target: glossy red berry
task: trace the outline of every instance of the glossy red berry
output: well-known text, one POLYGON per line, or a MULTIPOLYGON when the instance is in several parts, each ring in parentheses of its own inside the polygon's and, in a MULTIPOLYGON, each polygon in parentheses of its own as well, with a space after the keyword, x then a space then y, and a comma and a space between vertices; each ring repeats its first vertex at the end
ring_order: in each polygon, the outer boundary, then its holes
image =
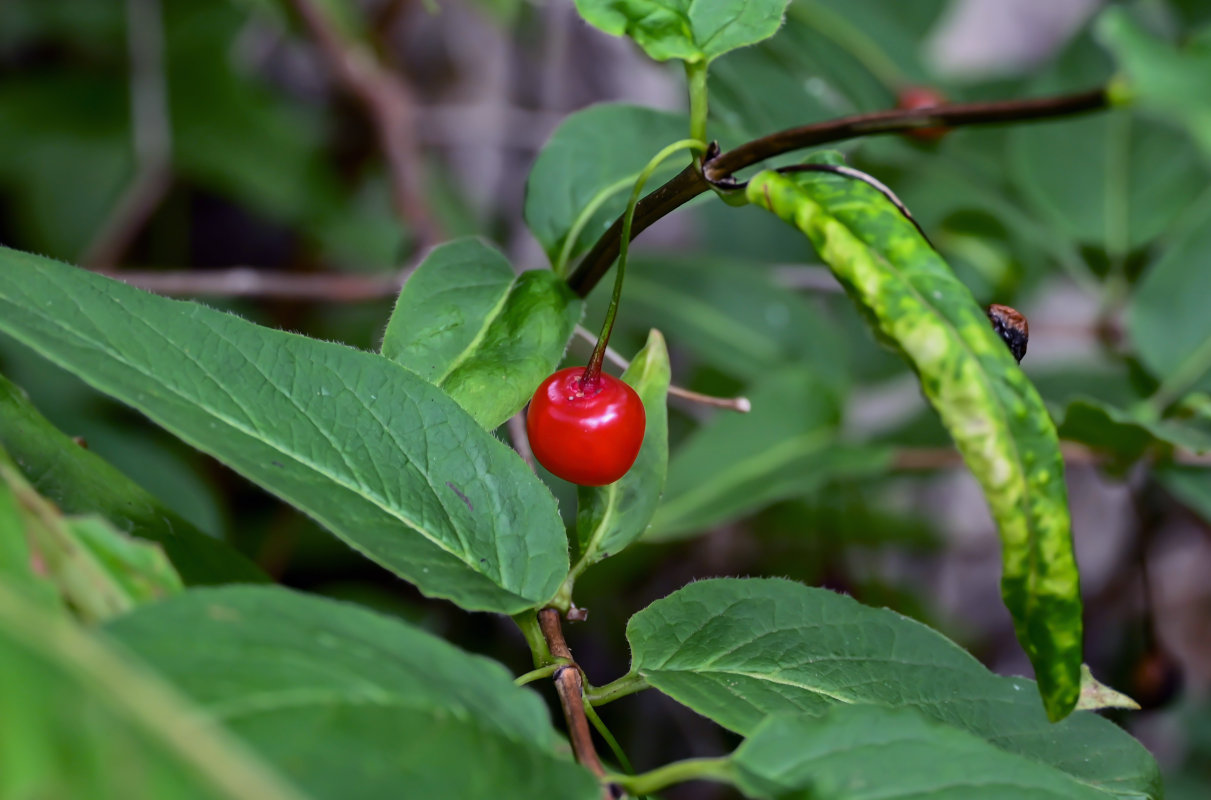
POLYGON ((643 441, 646 419, 643 404, 635 390, 619 379, 604 373, 585 382, 583 366, 562 369, 548 377, 536 390, 527 413, 527 431, 531 448, 536 459, 551 473, 567 481, 584 486, 598 486, 613 483, 623 476, 634 463, 643 441))
MULTIPOLYGON (((908 86, 898 92, 897 107, 904 110, 912 110, 929 108, 945 104, 948 100, 942 93, 932 88, 919 86, 908 86)), ((948 134, 949 128, 939 126, 913 129, 905 132, 905 134, 923 141, 935 141, 948 134)))

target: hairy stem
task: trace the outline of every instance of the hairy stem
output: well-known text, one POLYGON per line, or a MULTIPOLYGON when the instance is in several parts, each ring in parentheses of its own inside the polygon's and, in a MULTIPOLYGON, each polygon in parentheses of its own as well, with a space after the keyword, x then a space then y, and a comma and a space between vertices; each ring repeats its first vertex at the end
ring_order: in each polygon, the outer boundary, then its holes
POLYGON ((614 681, 601 687, 591 687, 586 694, 586 698, 591 705, 600 706, 624 696, 646 689, 648 685, 643 677, 635 673, 629 673, 614 681))

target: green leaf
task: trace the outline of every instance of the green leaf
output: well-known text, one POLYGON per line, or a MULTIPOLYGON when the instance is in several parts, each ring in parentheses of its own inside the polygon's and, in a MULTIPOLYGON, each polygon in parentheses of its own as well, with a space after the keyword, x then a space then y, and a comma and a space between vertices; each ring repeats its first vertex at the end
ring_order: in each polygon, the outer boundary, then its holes
MULTIPOLYGON (((41 564, 36 563, 27 539, 26 521, 16 493, 7 481, 0 480, 0 582, 23 594, 25 599, 35 602, 42 608, 63 610, 62 601, 54 586, 47 578, 41 564)), ((0 447, 0 472, 13 465, 0 447)))
MULTIPOLYGON (((641 107, 617 104, 601 104, 573 113, 562 121, 535 161, 527 181, 524 211, 526 223, 553 263, 557 263, 568 236, 581 213, 600 195, 605 199, 591 216, 569 252, 572 257, 586 250, 625 209, 628 192, 640 172, 661 148, 686 136, 689 126, 688 116, 641 107)), ((663 182, 686 165, 669 158, 652 174, 651 183, 663 182)))
POLYGON ((636 259, 626 276, 626 299, 619 316, 658 326, 674 341, 709 365, 748 382, 790 362, 807 363, 829 382, 841 387, 845 382, 846 343, 839 340, 838 332, 810 302, 778 285, 751 265, 708 258, 636 259))
POLYGON ((11 798, 123 798, 129 800, 299 800, 305 799, 153 674, 115 652, 105 642, 15 594, 5 582, 0 582, 0 658, 5 678, 0 683, 0 796, 11 798))
POLYGON ((1142 107, 1179 122, 1201 146, 1206 157, 1211 160, 1211 99, 1207 91, 1207 75, 1211 74, 1211 38, 1193 39, 1181 50, 1150 35, 1133 22, 1126 8, 1110 7, 1097 20, 1095 29, 1100 39, 1114 55, 1129 80, 1128 89, 1131 99, 1142 107))
POLYGON ((1081 244, 1100 246, 1119 259, 1164 232, 1178 214, 1197 198, 1208 182, 1208 173, 1187 137, 1161 124, 1122 112, 1040 125, 1025 125, 1014 128, 1009 139, 1010 174, 1038 215, 1081 244))
POLYGON ((106 630, 253 747, 261 755, 318 798, 394 798, 405 786, 409 797, 600 798, 600 791, 589 773, 559 753, 561 746, 540 696, 516 685, 500 664, 462 652, 446 642, 401 621, 346 604, 271 587, 232 587, 193 591, 115 621, 106 630))
POLYGON ((602 487, 579 487, 576 530, 581 556, 576 568, 581 569, 616 554, 639 538, 647 528, 655 513, 664 489, 668 463, 667 395, 670 380, 670 368, 665 340, 658 330, 652 328, 645 346, 632 360, 622 379, 636 390, 644 404, 646 421, 643 443, 634 465, 620 480, 602 487))
POLYGON ((884 800, 927 797, 933 800, 1009 800, 1051 798, 1058 800, 1094 800, 1107 796, 1053 767, 1008 753, 965 731, 931 721, 914 712, 861 705, 832 707, 822 715, 781 714, 770 717, 731 756, 740 788, 750 797, 789 800, 884 800))
POLYGON ((891 611, 863 606, 849 597, 779 579, 714 579, 694 582, 636 614, 627 625, 627 637, 632 649, 632 667, 648 684, 735 732, 751 734, 767 716, 786 710, 818 714, 837 704, 870 704, 893 708, 914 708, 930 718, 969 732, 1008 752, 1060 769, 1083 783, 1121 797, 1161 797, 1159 770, 1147 751, 1117 726, 1088 712, 1074 713, 1060 723, 1049 723, 1030 680, 994 676, 968 654, 934 630, 891 611))
POLYGON ((516 454, 479 427, 448 396, 413 373, 380 356, 271 329, 194 304, 163 299, 67 265, 0 248, 0 328, 106 393, 135 407, 190 444, 223 460, 237 471, 311 515, 352 546, 413 583, 428 595, 449 599, 468 609, 515 613, 549 599, 562 581, 568 568, 565 534, 552 497, 516 454))
POLYGON ((38 413, 22 390, 0 375, 0 446, 8 452, 35 490, 69 514, 100 514, 120 531, 139 538, 160 543, 184 582, 188 584, 209 584, 233 582, 260 582, 268 580, 262 572, 233 549, 200 531, 95 454, 78 445, 38 413))
POLYGON ((1188 388, 1211 389, 1211 317, 1208 313, 1205 300, 1211 290, 1211 273, 1206 268, 1206 254, 1211 251, 1211 202, 1202 202, 1187 218, 1182 226, 1166 241, 1163 253, 1148 269, 1133 295, 1126 315, 1127 331, 1140 359, 1151 372, 1161 379, 1188 388))
POLYGON ((0 450, 0 484, 5 484, 17 502, 30 558, 36 562, 70 607, 86 622, 98 622, 127 612, 137 606, 181 591, 181 581, 158 545, 134 539, 114 529, 107 521, 95 516, 66 518, 54 504, 37 494, 4 453, 0 450))
POLYGON ((1211 429, 1198 427, 1190 422, 1148 419, 1139 412, 1121 409, 1092 398, 1078 397, 1069 402, 1059 429, 1060 435, 1065 439, 1079 442, 1098 449, 1112 452, 1129 462, 1139 458, 1150 448, 1159 443, 1181 448, 1197 453, 1211 452, 1211 429))
POLYGON ((381 353, 445 390, 486 429, 494 429, 524 407, 538 384, 558 366, 583 307, 564 282, 547 270, 528 271, 516 276, 506 258, 481 240, 469 238, 436 247, 404 285, 384 336, 381 353))
POLYGON ((879 334, 894 343, 919 376, 923 389, 983 489, 1003 541, 1002 594, 1014 620, 1017 636, 1033 663, 1048 715, 1057 720, 1072 710, 1078 696, 1082 645, 1082 625, 1078 573, 1073 554, 1063 461, 1055 428, 1039 395, 990 326, 985 313, 915 228, 884 195, 865 182, 832 174, 802 173, 792 177, 765 171, 750 181, 747 192, 750 201, 770 210, 804 232, 879 334))
POLYGON ((1166 465, 1156 469, 1152 476, 1173 496, 1205 521, 1211 522, 1211 469, 1196 467, 1166 465))
POLYGON ((577 9, 587 22, 614 36, 629 36, 652 58, 659 61, 675 58, 691 62, 710 61, 726 52, 750 45, 773 36, 781 25, 788 0, 748 0, 744 2, 695 2, 691 0, 576 0, 577 9))
POLYGON ((872 473, 886 467, 887 457, 883 451, 842 445, 839 441, 840 405, 834 388, 805 367, 791 366, 772 372, 753 386, 748 396, 753 408, 747 415, 720 411, 710 424, 691 435, 672 455, 665 495, 646 537, 650 540, 666 540, 695 534, 783 499, 806 494, 836 476, 872 473))
POLYGON ((1137 711, 1141 710, 1141 706, 1134 700, 1128 696, 1100 682, 1095 678, 1087 665, 1082 665, 1081 678, 1081 694, 1077 706, 1077 710, 1096 710, 1110 708, 1117 708, 1137 711))

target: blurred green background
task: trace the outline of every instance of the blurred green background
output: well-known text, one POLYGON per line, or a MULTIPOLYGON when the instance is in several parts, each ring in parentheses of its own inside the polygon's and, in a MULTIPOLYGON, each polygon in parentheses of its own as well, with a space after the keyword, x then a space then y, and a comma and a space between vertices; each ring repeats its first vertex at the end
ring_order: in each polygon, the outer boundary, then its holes
MULTIPOLYGON (((1013 304, 1030 317, 1032 337, 1025 366, 1072 444, 1068 478, 1087 609, 1087 659, 1097 676, 1145 705, 1120 720, 1162 760, 1171 798, 1205 797, 1211 777, 1211 507, 1211 139, 1211 4, 1200 2, 796 0, 777 38, 724 57, 711 68, 712 133, 726 146, 792 125, 893 106, 902 87, 931 84, 957 102, 1077 91, 1106 83, 1124 67, 1141 83, 1139 109, 1035 125, 954 131, 937 143, 892 136, 842 144, 846 157, 896 190, 979 301, 1013 304)), ((521 220, 528 172, 543 144, 567 115, 605 100, 683 112, 683 76, 581 23, 571 2, 331 0, 316 4, 327 40, 273 0, 14 0, 0 5, 0 243, 113 273, 156 291, 194 297, 261 323, 375 348, 401 276, 436 242, 471 233, 497 241, 518 269, 547 266, 544 253, 521 220), (349 53, 367 57, 393 116, 384 133, 382 98, 358 91, 349 78, 349 53)), ((901 361, 879 347, 798 234, 765 214, 707 199, 662 221, 640 238, 613 347, 632 354, 653 325, 668 337, 677 383, 703 392, 751 397, 755 410, 745 418, 676 401, 669 416, 673 450, 666 504, 643 545, 590 571, 577 588, 592 617, 567 633, 578 660, 600 684, 627 670, 623 625, 630 614, 692 579, 715 575, 784 575, 904 612, 949 634, 998 672, 1029 673, 999 596, 999 543, 981 496, 901 361), (787 454, 775 445, 816 431, 815 448, 787 454)), ((28 391, 41 412, 206 531, 231 542, 284 584, 385 609, 524 672, 529 654, 510 622, 428 601, 285 506, 4 338, 0 371, 28 391)), ((718 754, 732 743, 728 734, 651 692, 602 710, 639 770, 680 757, 718 754)), ((607 298, 592 296, 585 326, 598 327, 607 298)), ((552 480, 567 515, 575 494, 552 480)), ((714 788, 693 787, 671 797, 707 797, 714 788)), ((568 358, 584 360, 590 345, 575 341, 568 358)))

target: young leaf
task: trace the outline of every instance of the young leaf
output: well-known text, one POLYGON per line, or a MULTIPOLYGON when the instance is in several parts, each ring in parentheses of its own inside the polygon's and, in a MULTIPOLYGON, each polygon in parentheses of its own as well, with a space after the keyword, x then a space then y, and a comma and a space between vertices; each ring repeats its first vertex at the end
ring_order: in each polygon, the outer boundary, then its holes
POLYGON ((467 653, 406 623, 353 606, 272 587, 234 587, 193 591, 114 621, 106 630, 251 745, 253 749, 318 798, 397 798, 403 786, 408 796, 522 798, 549 797, 598 798, 601 792, 591 774, 559 753, 560 744, 542 700, 530 690, 516 687, 502 665, 467 653))
POLYGON ((704 3, 691 0, 576 0, 577 9, 587 22, 614 36, 628 35, 653 59, 662 61, 674 58, 692 62, 709 61, 729 51, 759 42, 774 35, 783 22, 783 15, 789 0, 750 0, 738 3, 704 3))
POLYGON ((748 395, 753 411, 743 415, 720 413, 710 424, 691 435, 671 457, 666 493, 646 538, 664 540, 688 536, 780 500, 807 492, 834 476, 878 470, 886 464, 886 455, 881 451, 854 449, 839 445, 837 434, 841 414, 835 389, 804 367, 790 366, 772 372, 754 386, 748 395))
POLYGON ((1104 800, 1107 795, 1048 765, 1004 751, 967 732, 929 720, 912 711, 859 705, 833 707, 822 714, 777 714, 764 721, 731 757, 739 786, 748 797, 788 800, 885 800, 928 797, 932 800, 1017 800, 1021 798, 1067 800, 1104 800))
POLYGON ((547 270, 528 271, 516 276, 506 258, 479 239, 469 238, 442 245, 430 254, 403 287, 384 336, 381 353, 444 389, 487 430, 494 429, 522 408, 540 382, 557 367, 583 307, 564 282, 547 270))
MULTIPOLYGON (((18 503, 16 494, 6 481, 0 480, 0 582, 23 594, 26 600, 36 602, 41 608, 63 610, 62 599, 45 574, 41 564, 36 561, 27 540, 25 515, 18 503)), ((0 470, 4 469, 6 455, 0 451, 0 470)))
POLYGON ((199 530, 94 453, 82 447, 57 429, 35 409, 23 391, 0 375, 0 446, 7 451, 37 492, 69 514, 100 514, 121 532, 159 543, 184 582, 190 585, 266 581, 268 577, 236 551, 199 530))
POLYGON ((968 732, 1004 750, 1057 769, 1112 796, 1160 798, 1159 768, 1144 748, 1114 724, 1088 712, 1074 713, 1060 723, 1048 722, 1030 680, 994 676, 968 654, 934 630, 891 611, 863 606, 849 597, 779 579, 713 579, 692 583, 636 614, 627 625, 627 637, 632 649, 632 670, 653 687, 741 735, 751 733, 772 713, 796 710, 819 714, 836 704, 869 704, 893 708, 912 707, 929 717, 968 732))
POLYGON ((134 539, 114 529, 107 521, 95 516, 70 518, 63 516, 55 505, 37 494, 4 452, 0 449, 0 484, 9 490, 17 503, 30 558, 37 562, 65 601, 85 622, 97 622, 128 612, 139 604, 156 600, 181 591, 181 581, 158 545, 134 539))
POLYGON ((355 548, 417 585, 423 593, 452 600, 467 609, 516 613, 553 596, 568 569, 565 534, 551 495, 513 452, 482 429, 443 392, 406 369, 380 356, 267 328, 194 304, 159 298, 89 272, 0 247, 0 328, 98 388, 137 408, 187 442, 217 458, 315 518, 355 548))
POLYGON ((1211 74, 1211 39, 1204 35, 1201 40, 1194 36, 1181 51, 1150 35, 1134 22, 1126 8, 1108 7, 1096 22, 1096 33, 1116 58, 1130 80, 1128 92, 1140 105, 1181 122, 1200 145, 1206 158, 1211 159, 1211 101, 1206 88, 1206 76, 1211 74))
POLYGON ((636 390, 645 405, 646 422, 643 443, 634 465, 620 480, 602 487, 580 487, 576 526, 580 552, 579 570, 619 552, 643 534, 656 511, 664 487, 668 461, 667 392, 670 381, 670 369, 666 344, 660 332, 653 329, 644 348, 635 357, 621 378, 636 390))
POLYGON ((301 800, 305 798, 154 675, 62 617, 46 612, 0 581, 0 660, 5 675, 0 685, 0 797, 119 798, 133 800, 301 800))
POLYGON ((751 202, 770 210, 804 232, 876 330, 899 349, 919 377, 924 394, 934 406, 983 490, 1003 541, 1002 592, 1020 640, 1032 663, 1049 717, 1058 720, 1071 711, 1078 697, 1082 644, 1082 627, 1078 572, 1073 554, 1063 461, 1055 428, 1038 394, 969 293, 911 222, 878 190, 859 180, 825 173, 800 173, 790 177, 766 171, 751 179, 746 193, 751 202))
MULTIPOLYGON (((573 257, 587 249, 625 209, 628 194, 638 174, 662 147, 685 136, 690 124, 686 116, 640 107, 616 104, 601 104, 573 113, 562 121, 535 161, 527 181, 524 211, 526 223, 553 263, 558 264, 566 245, 568 257, 573 257), (566 241, 580 215, 595 201, 600 203, 572 245, 566 241)), ((652 175, 651 182, 665 180, 685 166, 670 158, 652 175)))

